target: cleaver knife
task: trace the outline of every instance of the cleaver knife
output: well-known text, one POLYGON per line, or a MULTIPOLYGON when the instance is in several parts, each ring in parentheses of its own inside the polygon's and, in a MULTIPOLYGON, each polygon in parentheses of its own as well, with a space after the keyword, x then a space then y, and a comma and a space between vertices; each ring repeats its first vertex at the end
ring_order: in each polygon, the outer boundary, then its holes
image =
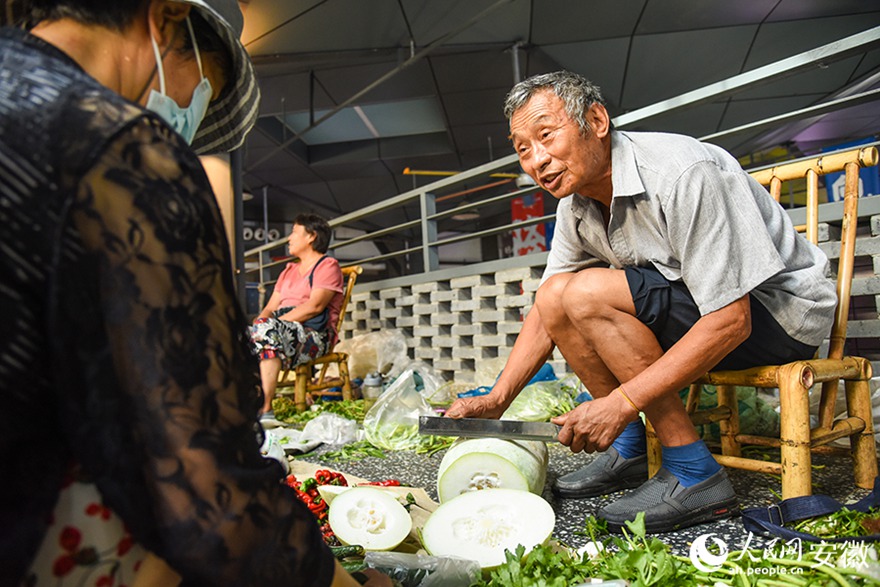
POLYGON ((561 426, 548 422, 536 422, 471 418, 463 418, 459 419, 444 417, 420 416, 419 421, 419 433, 425 435, 453 436, 475 438, 490 437, 521 440, 556 441, 561 426))

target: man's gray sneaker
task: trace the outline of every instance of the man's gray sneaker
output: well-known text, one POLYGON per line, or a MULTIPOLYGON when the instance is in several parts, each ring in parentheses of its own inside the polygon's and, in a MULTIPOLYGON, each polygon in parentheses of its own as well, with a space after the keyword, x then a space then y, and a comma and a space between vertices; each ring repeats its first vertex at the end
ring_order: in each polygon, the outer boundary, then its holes
POLYGON ((662 467, 657 474, 633 492, 599 510, 597 516, 606 520, 610 531, 619 533, 627 520, 634 520, 638 512, 645 511, 646 531, 652 533, 667 532, 736 515, 738 511, 738 500, 724 468, 707 479, 690 487, 684 487, 673 474, 662 467))
POLYGON ((552 489, 555 494, 564 498, 582 498, 599 496, 625 489, 638 487, 644 483, 647 478, 648 465, 646 454, 628 459, 623 458, 613 446, 599 454, 592 462, 579 470, 560 477, 554 482, 552 489))

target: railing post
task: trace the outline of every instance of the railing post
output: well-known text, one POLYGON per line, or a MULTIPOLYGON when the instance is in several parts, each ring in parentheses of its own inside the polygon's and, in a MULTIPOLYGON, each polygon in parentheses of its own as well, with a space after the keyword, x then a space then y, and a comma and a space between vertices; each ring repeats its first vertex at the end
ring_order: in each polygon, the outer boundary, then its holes
POLYGON ((437 247, 432 245, 437 239, 437 221, 430 218, 436 213, 436 197, 433 193, 421 192, 420 200, 422 236, 423 268, 423 272, 430 272, 439 269, 439 256, 437 247))

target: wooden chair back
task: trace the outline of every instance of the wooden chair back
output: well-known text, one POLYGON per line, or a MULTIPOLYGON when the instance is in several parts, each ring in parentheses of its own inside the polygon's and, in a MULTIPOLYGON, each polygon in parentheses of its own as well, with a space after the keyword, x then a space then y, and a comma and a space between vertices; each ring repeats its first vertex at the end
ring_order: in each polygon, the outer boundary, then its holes
MULTIPOLYGON (((869 381, 872 374, 870 362, 864 358, 844 355, 854 267, 859 198, 858 187, 860 168, 878 164, 878 149, 872 146, 779 165, 753 173, 752 177, 768 188, 773 198, 779 201, 783 182, 806 179, 806 225, 798 227, 814 245, 819 241, 819 177, 828 173, 845 171, 845 184, 837 278, 838 302, 829 339, 828 356, 781 365, 770 365, 738 371, 713 371, 703 376, 691 386, 685 406, 695 424, 718 422, 721 434, 721 454, 715 456, 719 463, 730 467, 782 475, 782 498, 811 494, 811 451, 841 438, 849 437, 856 485, 871 488, 878 471, 869 381), (778 388, 780 400, 780 437, 773 438, 741 433, 736 386, 778 388), (753 444, 776 447, 782 452, 780 462, 742 457, 741 444, 753 444), (718 407, 698 410, 702 383, 717 387, 718 407), (815 383, 821 383, 818 425, 811 429, 809 391, 815 383), (847 407, 846 415, 834 421, 836 400, 840 379, 845 382, 847 407)), ((648 425, 648 450, 649 470, 652 475, 659 468, 661 452, 655 433, 648 425)))

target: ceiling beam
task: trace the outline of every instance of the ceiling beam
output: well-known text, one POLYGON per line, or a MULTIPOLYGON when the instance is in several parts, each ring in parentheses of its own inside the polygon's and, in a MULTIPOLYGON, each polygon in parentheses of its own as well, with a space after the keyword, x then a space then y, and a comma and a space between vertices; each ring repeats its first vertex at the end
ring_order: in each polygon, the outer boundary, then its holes
POLYGON ((398 66, 347 99, 312 124, 285 141, 266 155, 248 166, 253 168, 270 159, 289 145, 297 140, 304 133, 321 124, 383 83, 422 59, 435 49, 456 36, 501 6, 513 0, 497 0, 497 1, 462 24, 439 38, 398 66))
POLYGON ((614 121, 616 127, 626 127, 660 115, 737 93, 764 83, 775 81, 823 63, 828 63, 848 57, 856 53, 863 53, 880 46, 880 26, 878 26, 825 45, 726 79, 657 103, 617 116, 614 121))

